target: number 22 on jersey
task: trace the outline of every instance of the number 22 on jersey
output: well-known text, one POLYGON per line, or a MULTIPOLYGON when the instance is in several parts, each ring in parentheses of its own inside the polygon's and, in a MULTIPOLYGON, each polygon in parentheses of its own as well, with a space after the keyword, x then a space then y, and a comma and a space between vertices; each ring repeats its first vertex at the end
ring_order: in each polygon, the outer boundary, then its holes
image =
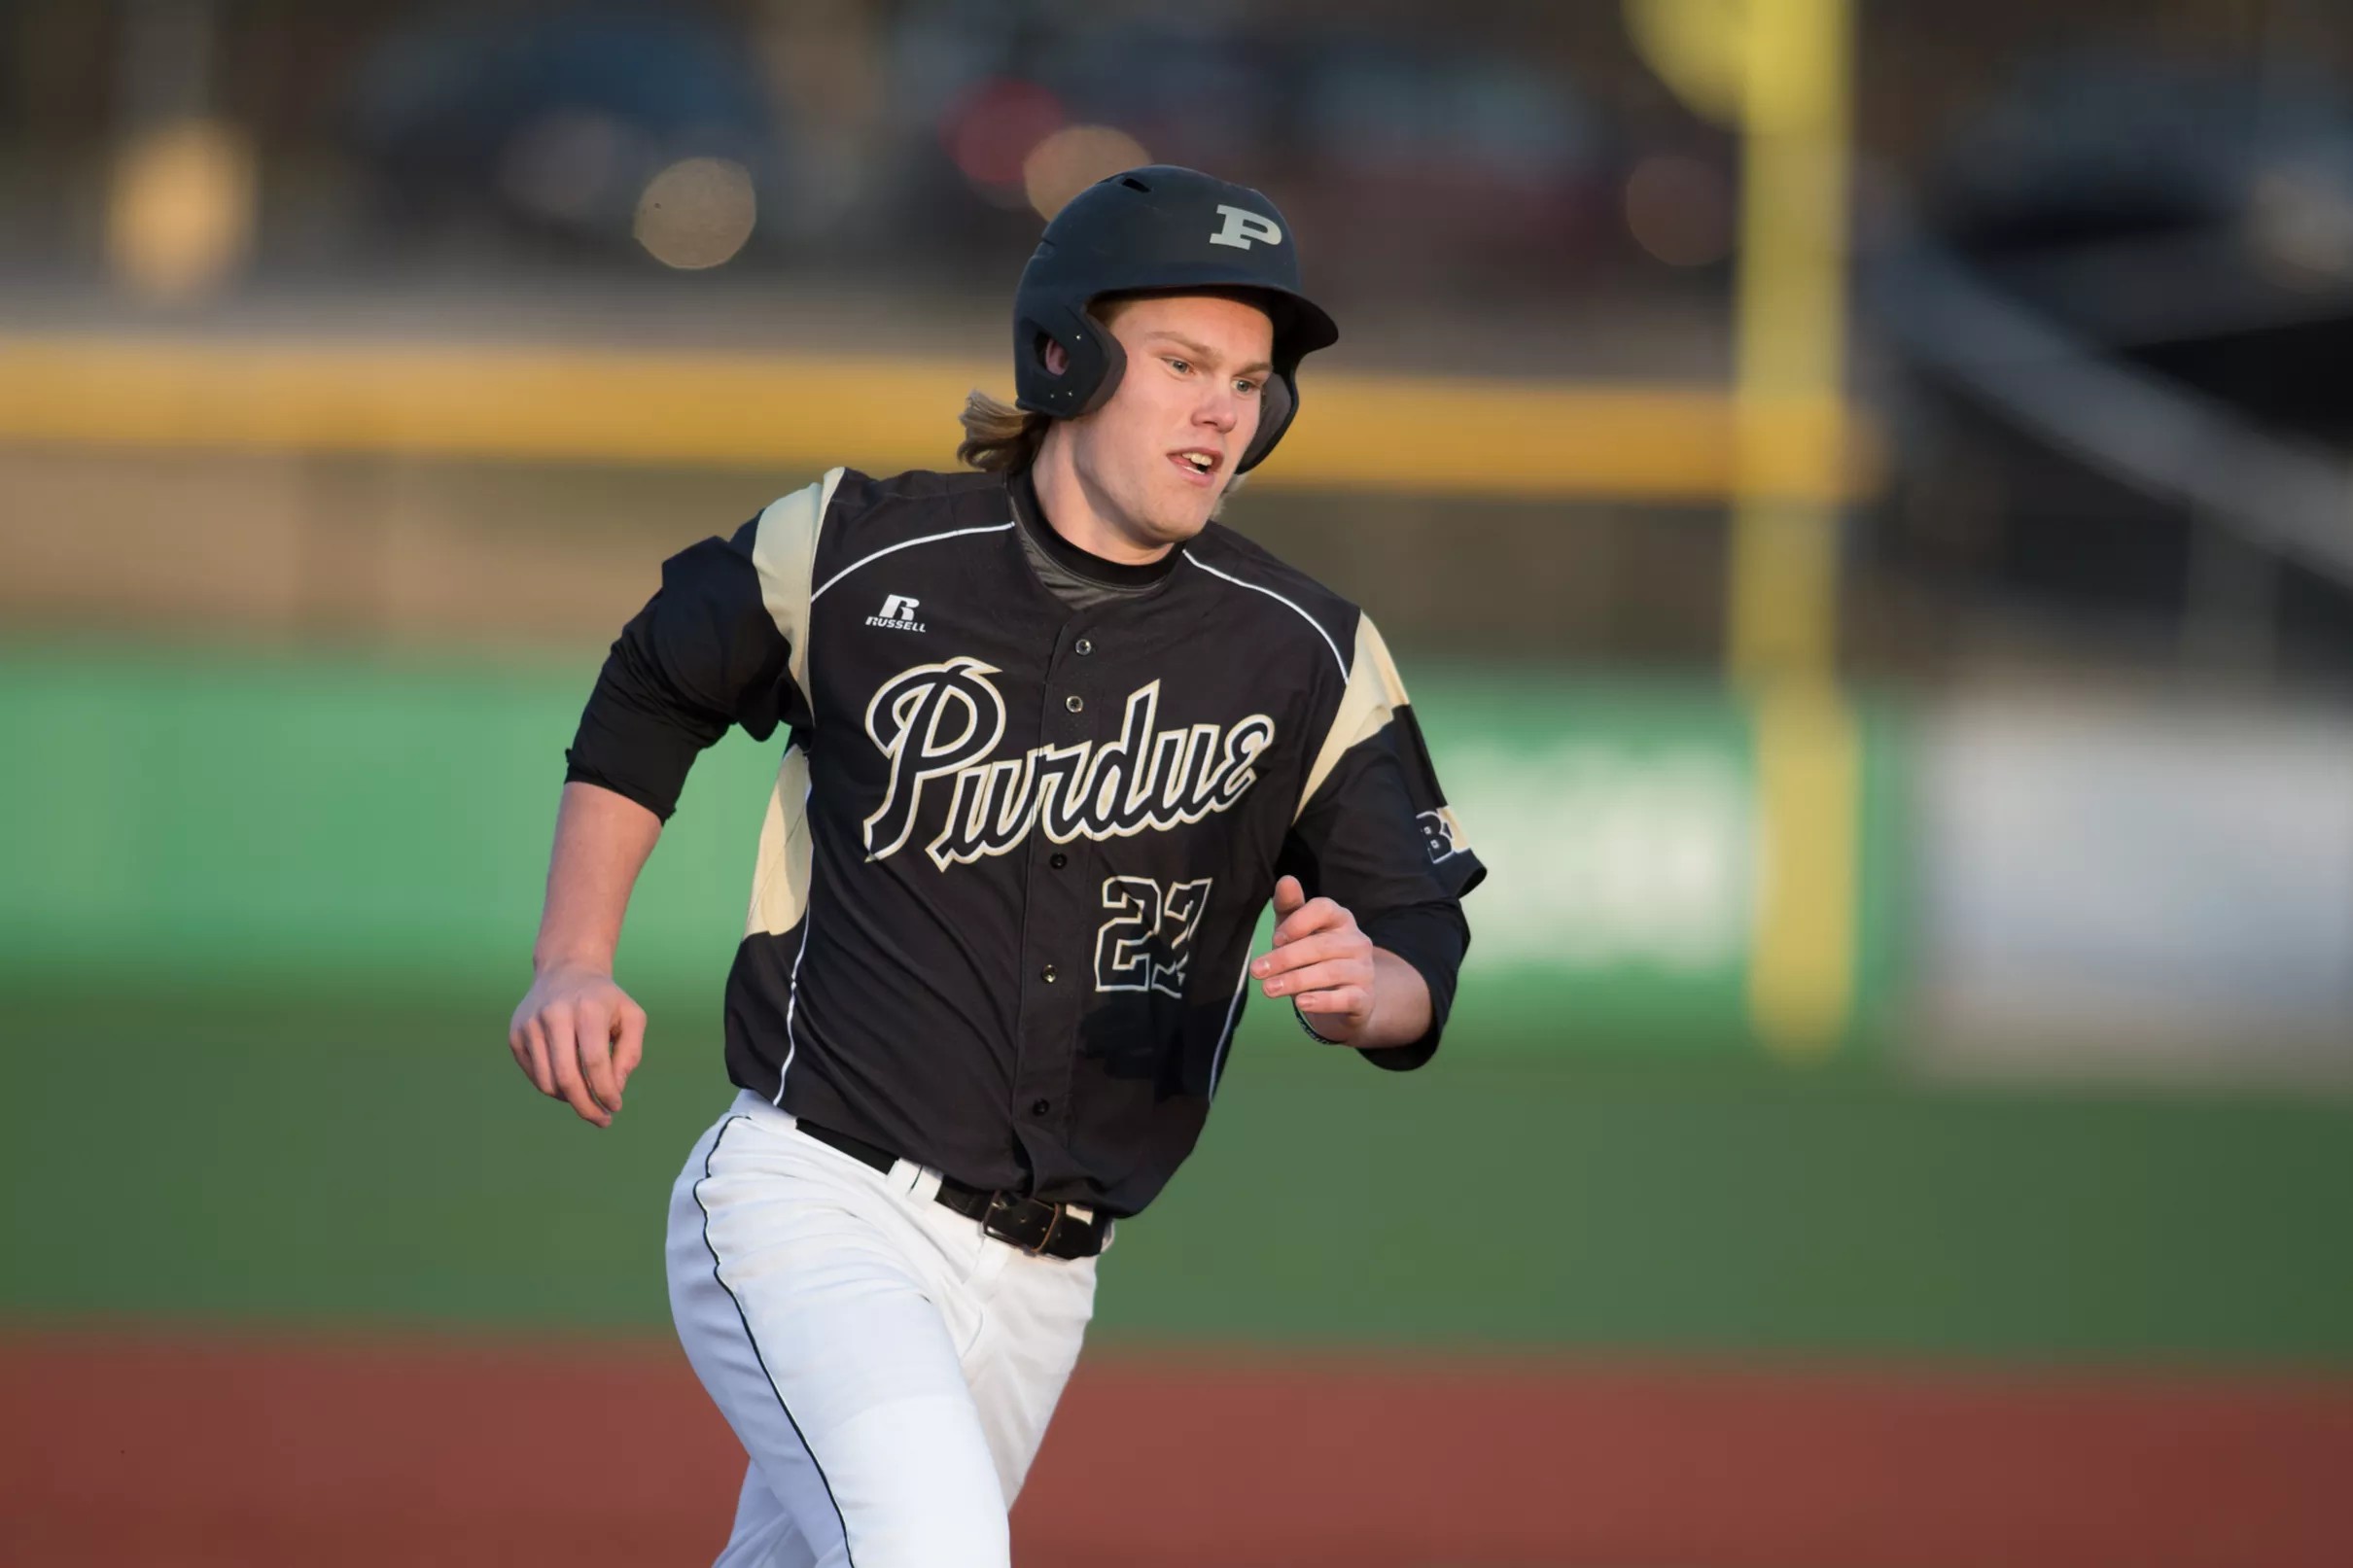
POLYGON ((1114 912, 1099 930, 1096 951, 1096 989, 1100 992, 1157 991, 1181 1000, 1192 951, 1192 939, 1206 910, 1212 878, 1164 884, 1144 877, 1117 876, 1105 880, 1102 907, 1114 912))

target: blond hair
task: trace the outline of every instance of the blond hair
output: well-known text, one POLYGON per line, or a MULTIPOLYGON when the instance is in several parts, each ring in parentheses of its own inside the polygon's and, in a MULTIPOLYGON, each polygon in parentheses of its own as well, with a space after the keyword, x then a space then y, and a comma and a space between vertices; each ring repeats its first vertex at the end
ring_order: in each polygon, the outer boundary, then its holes
MULTIPOLYGON (((976 389, 969 392, 959 420, 966 434, 956 452, 958 461, 987 472, 1009 473, 1029 467, 1036 459, 1053 419, 1045 414, 1021 410, 976 389)), ((1121 316, 1134 296, 1105 296, 1087 303, 1086 313, 1099 328, 1107 329, 1121 316)))
POLYGON ((1001 474, 1021 470, 1035 461, 1051 421, 1047 414, 1021 410, 976 389, 969 392, 959 421, 966 435, 956 451, 957 461, 981 470, 1001 474))

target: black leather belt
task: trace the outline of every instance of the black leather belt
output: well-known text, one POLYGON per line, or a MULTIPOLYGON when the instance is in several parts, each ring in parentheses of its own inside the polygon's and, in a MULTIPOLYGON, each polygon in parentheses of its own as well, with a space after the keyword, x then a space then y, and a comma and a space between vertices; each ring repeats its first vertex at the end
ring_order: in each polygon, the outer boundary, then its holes
MULTIPOLYGON (((1068 1204, 972 1187, 942 1174, 936 1201, 961 1214, 980 1221, 985 1234, 1029 1253, 1071 1261, 1101 1253, 1111 1225, 1110 1217, 1098 1213, 1091 1219, 1080 1219, 1068 1204)), ((886 1174, 896 1163, 896 1157, 878 1146, 804 1120, 796 1121, 798 1131, 886 1174)))

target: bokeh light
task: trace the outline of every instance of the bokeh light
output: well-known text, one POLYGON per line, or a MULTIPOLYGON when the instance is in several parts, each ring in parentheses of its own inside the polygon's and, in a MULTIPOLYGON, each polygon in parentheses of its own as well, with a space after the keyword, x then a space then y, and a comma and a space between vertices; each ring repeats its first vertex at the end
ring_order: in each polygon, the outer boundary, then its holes
POLYGON ((2253 183, 2246 205, 2245 228, 2251 251, 2269 275, 2283 283, 2310 288, 2353 277, 2353 185, 2327 170, 2282 168, 2264 171, 2253 183))
POLYGON ((756 200, 749 173, 741 164, 719 157, 692 157, 663 168, 647 186, 638 203, 633 232, 645 249, 663 264, 682 269, 702 269, 721 265, 741 250, 756 223, 756 200))
POLYGON ((1055 95, 1042 87, 1016 79, 991 79, 960 101, 944 119, 941 128, 942 143, 958 169, 976 186, 996 190, 1018 188, 1023 181, 1025 161, 1033 149, 1064 123, 1064 110, 1055 95))
POLYGON ((1069 200, 1084 188, 1115 173, 1151 163, 1150 156, 1138 140, 1115 127, 1096 124, 1075 124, 1057 129, 1038 142, 1023 161, 1021 173, 1028 201, 1040 217, 1050 221, 1069 200))
POLYGON ((111 271, 135 294, 158 302, 184 302, 213 292, 241 264, 252 243, 257 198, 253 155, 243 136, 216 121, 196 119, 170 122, 136 138, 123 152, 116 166, 108 212, 107 250, 111 271))

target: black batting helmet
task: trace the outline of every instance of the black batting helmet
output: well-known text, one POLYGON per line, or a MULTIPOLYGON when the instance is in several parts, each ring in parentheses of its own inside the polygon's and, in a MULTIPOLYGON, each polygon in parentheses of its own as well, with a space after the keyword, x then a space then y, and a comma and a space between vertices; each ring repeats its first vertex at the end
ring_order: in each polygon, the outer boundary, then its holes
POLYGON ((1151 165, 1109 177, 1078 192, 1049 223, 1020 280, 1014 304, 1017 406, 1060 418, 1077 417, 1099 407, 1116 388, 1126 364, 1120 344, 1090 312, 1092 302, 1112 295, 1193 290, 1247 291, 1263 304, 1274 324, 1273 375, 1264 389, 1260 425, 1235 470, 1245 471, 1265 458, 1298 410, 1297 366, 1306 354, 1334 344, 1339 334, 1329 316, 1302 294, 1296 251, 1282 214, 1261 192, 1178 166, 1151 165), (1070 362, 1061 376, 1047 371, 1043 350, 1049 340, 1061 345, 1070 362))

